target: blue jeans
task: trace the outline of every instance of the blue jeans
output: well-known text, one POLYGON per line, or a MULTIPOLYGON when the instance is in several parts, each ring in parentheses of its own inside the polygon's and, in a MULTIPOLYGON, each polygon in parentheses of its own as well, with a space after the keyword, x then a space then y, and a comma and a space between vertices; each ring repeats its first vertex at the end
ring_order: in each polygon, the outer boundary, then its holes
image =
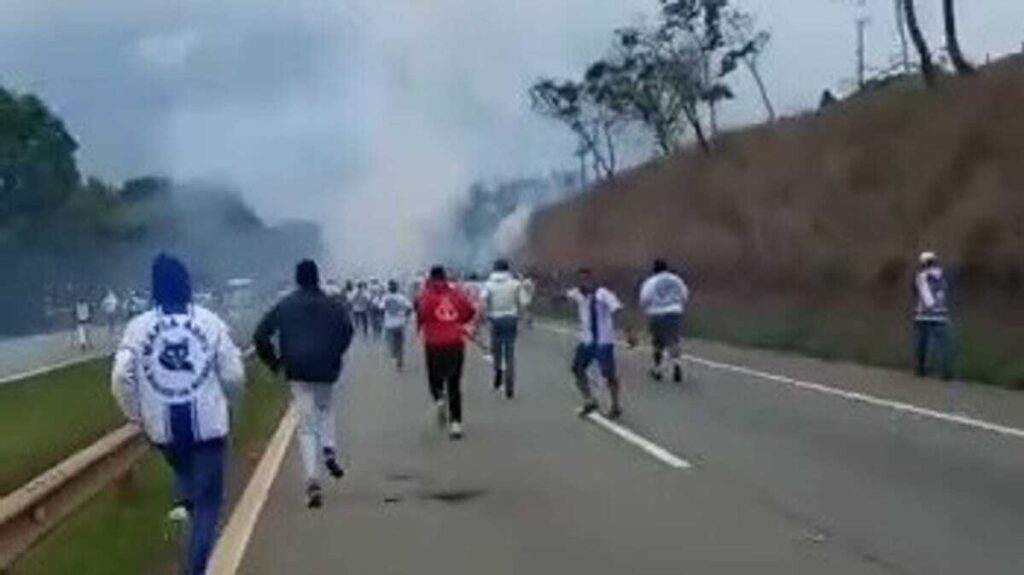
POLYGON ((493 359, 495 388, 499 388, 504 384, 506 393, 510 396, 514 393, 515 373, 515 346, 518 330, 518 320, 514 317, 496 318, 491 320, 491 348, 493 359))
POLYGON ((174 473, 178 499, 189 511, 191 529, 186 571, 190 575, 204 575, 216 540, 218 520, 223 502, 223 483, 226 449, 225 440, 213 440, 199 443, 162 446, 161 451, 174 473))
POLYGON ((915 366, 917 375, 924 376, 928 373, 929 356, 935 359, 936 355, 940 365, 942 379, 949 380, 953 379, 953 352, 951 326, 946 322, 917 321, 915 325, 915 366))

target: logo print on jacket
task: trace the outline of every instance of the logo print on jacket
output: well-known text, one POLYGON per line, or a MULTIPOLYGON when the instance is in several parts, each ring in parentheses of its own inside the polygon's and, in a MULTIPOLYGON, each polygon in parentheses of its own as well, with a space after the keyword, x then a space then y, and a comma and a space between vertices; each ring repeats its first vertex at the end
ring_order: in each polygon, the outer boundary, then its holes
POLYGON ((183 339, 177 342, 172 342, 165 339, 163 349, 159 357, 159 361, 162 366, 169 371, 182 371, 194 373, 194 366, 189 359, 189 343, 187 339, 183 339))
POLYGON ((214 380, 214 371, 216 355, 214 342, 210 341, 205 332, 190 319, 184 321, 173 317, 161 317, 147 334, 143 347, 141 367, 143 378, 153 391, 167 401, 181 403, 193 400, 201 388, 214 380))
POLYGON ((434 313, 436 318, 441 322, 450 323, 456 322, 459 317, 458 311, 450 299, 446 297, 441 300, 436 308, 434 313))

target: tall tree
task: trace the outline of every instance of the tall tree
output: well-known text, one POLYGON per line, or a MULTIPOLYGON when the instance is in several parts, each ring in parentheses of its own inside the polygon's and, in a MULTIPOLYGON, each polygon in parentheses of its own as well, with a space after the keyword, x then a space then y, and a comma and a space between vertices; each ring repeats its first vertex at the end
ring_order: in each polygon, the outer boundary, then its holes
POLYGON ((44 103, 33 95, 17 95, 0 88, 0 224, 7 219, 33 215, 59 207, 79 184, 80 177, 74 156, 78 144, 66 130, 62 121, 51 113, 44 103))
POLYGON ((965 58, 960 45, 957 29, 957 18, 956 13, 955 0, 943 0, 943 9, 945 33, 948 51, 954 67, 959 74, 964 75, 969 75, 974 73, 975 69, 965 58))
POLYGON ((916 9, 915 0, 903 0, 904 14, 907 28, 920 59, 921 70, 926 84, 930 87, 934 87, 936 83, 938 71, 935 65, 926 39, 920 26, 916 9))

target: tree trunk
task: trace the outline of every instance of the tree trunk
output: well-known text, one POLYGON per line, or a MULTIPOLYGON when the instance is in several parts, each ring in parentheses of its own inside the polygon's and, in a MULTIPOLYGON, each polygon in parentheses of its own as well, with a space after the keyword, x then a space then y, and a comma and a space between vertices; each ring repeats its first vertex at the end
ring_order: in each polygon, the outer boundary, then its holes
POLYGON ((930 88, 935 88, 937 72, 925 37, 920 27, 917 17, 915 0, 903 0, 904 11, 907 28, 910 34, 911 39, 919 55, 921 62, 921 69, 926 85, 930 88))
POLYGON ((969 75, 975 72, 974 67, 965 59, 958 38, 955 5, 955 0, 943 0, 943 6, 945 30, 948 51, 952 62, 957 72, 962 75, 969 75))
POLYGON ((901 45, 901 57, 905 75, 909 75, 912 71, 909 52, 909 43, 908 39, 903 6, 904 0, 894 0, 894 5, 896 16, 896 23, 901 45))
POLYGON ((606 148, 608 153, 608 178, 612 180, 615 176, 617 171, 617 162, 616 151, 610 124, 606 123, 603 127, 606 148))
POLYGON ((770 98, 765 84, 759 70, 755 59, 749 56, 742 59, 753 78, 758 89, 763 103, 771 123, 775 122, 777 118, 776 112, 770 98))
POLYGON ((697 110, 695 106, 686 106, 685 113, 687 119, 694 131, 698 143, 701 150, 704 155, 711 155, 712 149, 705 133, 697 110))

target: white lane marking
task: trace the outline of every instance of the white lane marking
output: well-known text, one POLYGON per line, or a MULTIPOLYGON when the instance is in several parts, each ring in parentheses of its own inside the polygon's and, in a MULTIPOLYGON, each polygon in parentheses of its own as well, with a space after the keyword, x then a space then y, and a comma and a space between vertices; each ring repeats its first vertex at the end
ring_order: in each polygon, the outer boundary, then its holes
MULTIPOLYGON (((693 464, 616 422, 610 420, 599 413, 595 412, 588 415, 587 419, 652 456, 663 463, 675 469, 688 470, 693 469, 693 464)), ((486 363, 493 363, 493 355, 485 353, 479 347, 480 355, 486 363)), ((549 328, 557 332, 559 328, 549 328)))
POLYGON ((7 376, 0 379, 0 386, 40 376, 49 374, 53 372, 109 357, 109 353, 96 353, 67 360, 54 364, 7 376))
MULTIPOLYGON (((783 384, 856 402, 885 408, 986 431, 1009 437, 1024 439, 1024 429, 994 423, 958 414, 944 412, 899 401, 887 399, 863 393, 844 390, 817 383, 804 381, 789 377, 765 372, 741 366, 710 360, 689 354, 684 354, 683 358, 693 363, 713 369, 726 371, 783 384)), ((545 324, 537 324, 542 328, 561 335, 575 335, 574 331, 557 326, 545 324)), ((649 346, 640 346, 631 348, 649 350, 649 346)))
POLYGON ((688 470, 693 468, 692 464, 676 455, 625 427, 608 419, 603 415, 596 413, 592 413, 586 417, 594 423, 629 443, 639 448, 656 459, 675 469, 688 470))
POLYGON ((234 511, 219 539, 211 559, 208 571, 211 575, 232 575, 236 573, 243 559, 256 524, 284 459, 289 444, 296 427, 297 417, 294 406, 289 406, 234 511))

